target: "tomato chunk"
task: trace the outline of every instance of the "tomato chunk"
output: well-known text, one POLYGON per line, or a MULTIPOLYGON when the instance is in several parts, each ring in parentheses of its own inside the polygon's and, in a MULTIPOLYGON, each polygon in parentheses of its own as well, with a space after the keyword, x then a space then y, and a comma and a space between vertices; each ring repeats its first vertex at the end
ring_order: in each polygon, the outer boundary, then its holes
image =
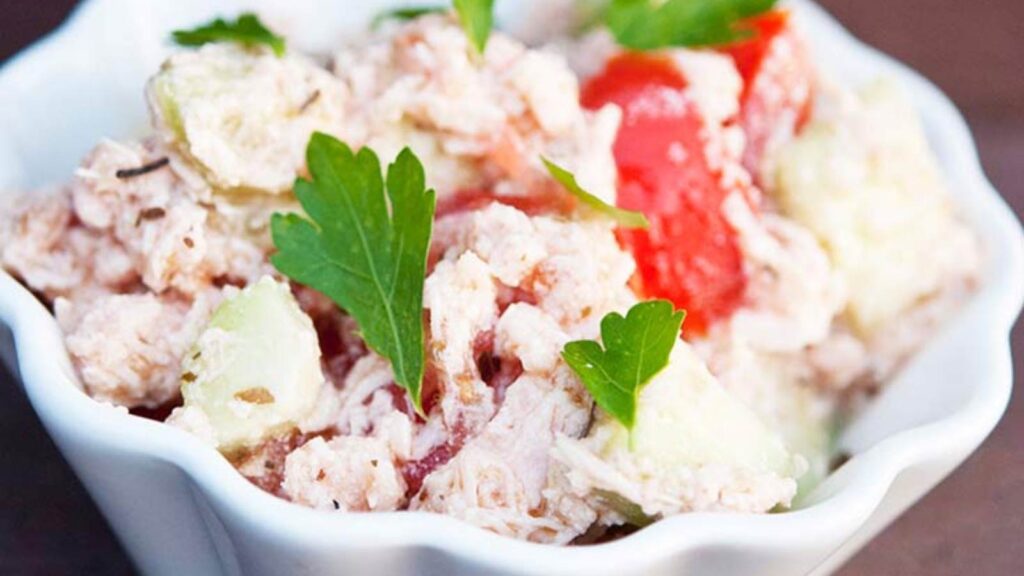
POLYGON ((732 57, 744 81, 740 118, 740 122, 747 139, 743 163, 758 182, 764 157, 773 142, 790 138, 809 118, 813 101, 813 67, 804 45, 794 27, 789 12, 784 10, 775 10, 752 19, 748 23, 755 33, 750 39, 726 46, 721 50, 732 57))
POLYGON ((723 214, 721 205, 730 192, 722 185, 721 168, 714 169, 707 152, 708 130, 720 130, 722 126, 708 126, 686 92, 687 80, 671 60, 661 56, 626 53, 609 60, 604 71, 586 84, 581 95, 583 106, 596 109, 610 102, 620 105, 624 117, 613 149, 619 173, 618 204, 623 208, 642 211, 651 223, 648 230, 619 230, 619 241, 633 253, 639 267, 634 286, 642 297, 667 299, 689 312, 683 331, 689 335, 701 334, 711 322, 728 316, 740 303, 746 284, 737 236, 723 214))

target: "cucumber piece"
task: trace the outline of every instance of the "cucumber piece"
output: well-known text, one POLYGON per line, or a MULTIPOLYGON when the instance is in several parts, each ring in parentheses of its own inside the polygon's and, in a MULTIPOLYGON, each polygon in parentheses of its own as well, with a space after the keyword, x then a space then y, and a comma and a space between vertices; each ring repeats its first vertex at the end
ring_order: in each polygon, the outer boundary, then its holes
POLYGON ((212 427, 218 448, 226 452, 252 445, 293 427, 313 410, 324 379, 321 372, 318 338, 310 318, 302 312, 286 284, 264 277, 223 302, 214 312, 208 324, 182 362, 181 390, 186 408, 200 408, 212 427))
POLYGON ((611 509, 617 517, 607 521, 640 525, 657 517, 697 510, 726 510, 761 512, 788 505, 796 490, 795 478, 804 471, 802 461, 791 454, 780 436, 768 428, 750 408, 726 392, 688 345, 679 341, 672 352, 669 365, 641 391, 632 435, 616 420, 600 411, 587 436, 581 440, 559 439, 553 456, 564 465, 573 491, 586 498, 599 509, 611 509))
POLYGON ((179 53, 170 58, 148 83, 147 96, 154 124, 165 140, 194 163, 214 189, 255 191, 267 194, 288 193, 304 164, 305 147, 314 130, 336 135, 341 128, 346 91, 341 82, 307 58, 291 54, 278 58, 268 51, 247 49, 229 44, 210 44, 198 50, 179 53))
POLYGON ((597 426, 611 426, 615 431, 601 451, 602 456, 630 453, 630 457, 650 460, 665 471, 682 466, 694 468, 710 464, 722 464, 759 473, 774 473, 780 476, 792 475, 792 459, 781 438, 766 427, 755 413, 729 394, 714 378, 696 354, 685 344, 679 343, 673 351, 669 365, 642 390, 639 401, 631 451, 629 433, 616 420, 604 419, 597 426))
POLYGON ((811 230, 827 250, 834 265, 849 287, 850 300, 846 314, 859 336, 869 339, 907 310, 942 289, 950 274, 958 274, 975 260, 974 244, 969 232, 955 218, 948 193, 913 106, 895 83, 882 79, 862 88, 832 116, 814 121, 795 139, 781 148, 776 159, 776 186, 773 192, 784 213, 811 230))
POLYGON ((830 400, 822 399, 814 390, 796 381, 788 380, 777 384, 771 389, 776 396, 773 402, 771 414, 760 414, 764 422, 774 431, 779 434, 790 452, 802 456, 807 462, 807 471, 798 478, 798 494, 805 494, 816 486, 827 474, 833 451, 834 436, 837 426, 834 408, 826 404, 830 400))
POLYGON ((756 351, 742 346, 733 353, 731 365, 724 374, 719 375, 721 382, 733 396, 754 411, 766 426, 781 437, 788 450, 806 460, 809 469, 799 477, 798 493, 803 493, 812 488, 827 475, 837 424, 836 399, 815 388, 801 368, 795 366, 792 358, 756 351))

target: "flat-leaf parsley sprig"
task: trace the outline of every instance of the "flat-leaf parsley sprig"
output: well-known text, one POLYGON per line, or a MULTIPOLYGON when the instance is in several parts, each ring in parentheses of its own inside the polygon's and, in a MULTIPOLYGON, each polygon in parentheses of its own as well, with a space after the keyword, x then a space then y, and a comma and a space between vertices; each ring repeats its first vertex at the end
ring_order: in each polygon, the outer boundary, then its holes
POLYGON ((631 442, 636 419, 637 404, 640 392, 649 381, 668 365, 670 353, 678 340, 685 315, 685 311, 675 311, 673 303, 663 300, 654 300, 635 304, 625 316, 613 312, 603 318, 601 324, 601 343, 591 340, 580 340, 567 343, 562 352, 563 358, 581 380, 600 408, 620 422, 630 433, 631 442))
MULTIPOLYGON (((483 55, 493 26, 493 12, 494 0, 453 0, 452 4, 463 30, 477 54, 483 55)), ((411 20, 430 14, 449 12, 449 8, 440 5, 402 8, 385 11, 374 18, 371 27, 376 27, 381 23, 388 20, 411 20)))
POLYGON ((190 30, 177 30, 171 33, 173 40, 180 45, 187 46, 198 46, 209 43, 218 42, 237 42, 246 46, 265 45, 271 48, 275 55, 279 57, 283 56, 285 52, 285 39, 269 30, 254 13, 244 13, 234 21, 227 21, 221 18, 190 30))
POLYGON ((673 46, 717 46, 749 38, 755 30, 743 25, 743 20, 772 9, 778 0, 611 0, 604 15, 604 21, 620 45, 635 50, 649 50, 673 46))
POLYGON ((448 13, 450 9, 444 6, 422 6, 416 7, 397 8, 384 11, 375 16, 371 24, 371 28, 375 29, 388 20, 405 21, 413 20, 427 15, 448 13))
POLYGON ((568 192, 591 210, 613 220, 623 227, 628 228, 649 228, 649 223, 643 213, 619 208, 606 202, 582 188, 572 173, 544 157, 540 157, 551 176, 568 192))
POLYGON ((493 25, 493 12, 494 0, 453 0, 454 7, 458 15, 461 24, 467 36, 479 54, 483 54, 485 50, 493 25))
POLYGON ((320 291, 354 317, 368 346, 391 362, 396 384, 407 390, 417 411, 422 413, 421 386, 425 369, 423 295, 427 257, 436 203, 435 191, 426 189, 423 165, 409 149, 404 149, 388 168, 385 183, 377 156, 367 147, 354 154, 348 146, 330 135, 314 133, 305 152, 311 179, 297 179, 294 192, 309 219, 295 214, 274 214, 271 225, 273 240, 278 252, 270 258, 275 267, 289 278, 320 291))

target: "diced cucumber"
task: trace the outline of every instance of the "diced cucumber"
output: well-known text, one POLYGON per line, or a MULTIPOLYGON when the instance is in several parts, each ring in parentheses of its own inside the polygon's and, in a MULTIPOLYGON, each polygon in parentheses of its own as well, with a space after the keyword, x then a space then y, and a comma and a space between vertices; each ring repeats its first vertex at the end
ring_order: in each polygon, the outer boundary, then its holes
POLYGON ((850 299, 847 314, 858 335, 868 339, 899 315, 940 289, 951 271, 961 268, 972 253, 967 231, 955 221, 947 191, 912 104, 892 81, 878 81, 863 88, 832 117, 819 120, 807 127, 800 136, 780 149, 777 159, 775 196, 784 212, 816 234, 849 287, 850 299))
MULTIPOLYGON (((754 412, 733 397, 716 381, 696 354, 686 344, 677 344, 671 356, 670 364, 643 389, 640 396, 632 442, 632 454, 637 458, 647 458, 668 470, 681 466, 697 467, 709 464, 724 464, 758 472, 769 472, 784 476, 793 474, 792 459, 781 438, 766 427, 754 412)), ((603 455, 630 450, 629 432, 616 421, 604 418, 597 426, 613 426, 616 430, 602 450, 603 455)))
POLYGON ((790 380, 778 383, 772 390, 776 397, 772 402, 773 414, 761 414, 763 420, 769 427, 780 435, 791 453, 800 455, 807 461, 808 469, 798 480, 798 493, 803 494, 818 484, 827 474, 832 455, 834 433, 836 426, 834 411, 831 407, 823 404, 826 400, 822 399, 810 388, 798 382, 790 380))
POLYGON ((253 444, 292 427, 312 411, 324 380, 321 371, 318 338, 310 318, 302 312, 286 284, 264 277, 223 302, 215 311, 203 332, 182 362, 182 393, 186 407, 197 407, 203 411, 215 432, 218 447, 225 452, 253 444))
POLYGON ((148 83, 148 96, 153 121, 161 135, 183 155, 193 161, 214 188, 220 190, 243 190, 274 194, 288 192, 303 165, 306 144, 314 130, 336 134, 342 125, 345 88, 339 81, 313 62, 295 54, 277 58, 268 51, 250 50, 229 44, 210 44, 198 50, 179 53, 171 57, 148 83))
POLYGON ((799 479, 798 491, 802 493, 814 487, 827 473, 832 454, 834 436, 836 425, 836 402, 834 398, 815 389, 802 369, 794 367, 793 359, 741 346, 733 352, 730 367, 722 376, 722 384, 737 399, 753 410, 767 427, 779 435, 790 452, 807 460, 808 469, 799 479))
POLYGON ((641 391, 633 436, 617 421, 600 411, 586 438, 579 441, 561 439, 556 457, 568 466, 576 487, 589 485, 589 497, 600 506, 615 510, 624 521, 641 525, 639 518, 682 512, 702 506, 765 512, 780 504, 786 505, 795 492, 795 477, 803 472, 803 466, 789 451, 781 437, 766 426, 754 412, 724 389, 687 344, 679 342, 672 353, 669 365, 641 391), (721 503, 699 502, 702 497, 696 494, 718 494, 721 503), (701 470, 711 471, 707 477, 713 486, 701 485, 701 470))

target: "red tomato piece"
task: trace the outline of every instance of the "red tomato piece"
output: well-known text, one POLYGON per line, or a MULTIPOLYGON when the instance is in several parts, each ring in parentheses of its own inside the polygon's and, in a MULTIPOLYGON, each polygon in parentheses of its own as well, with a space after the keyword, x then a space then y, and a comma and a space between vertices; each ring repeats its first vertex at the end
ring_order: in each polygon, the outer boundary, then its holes
POLYGON ((754 177, 755 181, 759 181, 763 157, 774 140, 791 138, 810 116, 813 94, 813 67, 804 45, 793 25, 788 10, 775 10, 752 19, 748 23, 755 33, 751 39, 726 46, 721 50, 732 57, 744 81, 744 86, 741 104, 740 123, 748 139, 742 163, 754 177))
POLYGON ((723 187, 720 170, 713 169, 707 153, 707 133, 721 126, 707 126, 686 91, 687 79, 667 57, 625 53, 610 60, 602 73, 589 81, 582 91, 582 105, 593 109, 616 102, 623 110, 623 120, 613 149, 619 173, 618 204, 623 208, 642 211, 651 223, 648 230, 620 230, 619 239, 633 254, 639 267, 634 286, 643 298, 666 298, 689 312, 683 331, 691 335, 702 333, 711 322, 728 316, 738 305, 747 286, 736 233, 723 215, 722 204, 730 191, 723 187))

